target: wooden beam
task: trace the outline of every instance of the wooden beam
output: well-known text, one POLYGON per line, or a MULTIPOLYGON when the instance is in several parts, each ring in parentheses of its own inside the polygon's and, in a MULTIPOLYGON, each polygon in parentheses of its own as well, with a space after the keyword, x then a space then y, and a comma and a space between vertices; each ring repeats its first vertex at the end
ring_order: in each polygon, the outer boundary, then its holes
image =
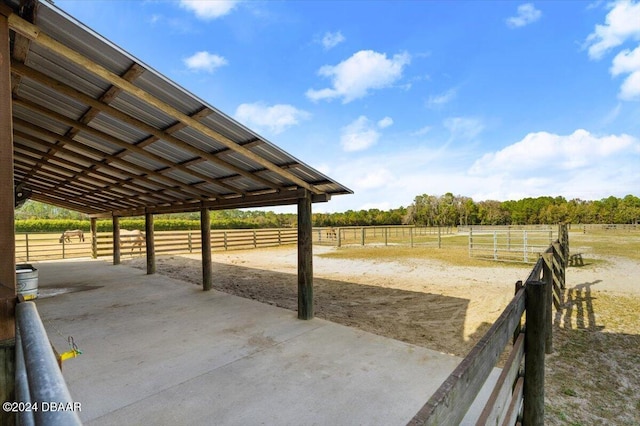
POLYGON ((14 211, 15 204, 14 191, 13 152, 12 101, 10 75, 10 52, 9 29, 7 20, 4 16, 0 16, 0 212, 0 241, 2 241, 3 252, 0 258, 0 340, 15 338, 13 312, 16 294, 14 211))
POLYGON ((145 226, 146 248, 146 256, 147 274, 151 275, 156 273, 156 260, 155 256, 154 235, 154 219, 153 214, 147 212, 145 215, 145 226))
POLYGON ((187 125, 206 136, 212 138, 236 152, 299 186, 317 194, 322 192, 303 180, 237 143, 229 138, 208 127, 172 106, 131 83, 100 65, 90 60, 86 57, 52 38, 43 32, 36 26, 24 20, 14 13, 8 17, 10 28, 40 45, 56 53, 80 66, 87 71, 118 87, 166 114, 187 125))
MULTIPOLYGON (((2 254, 0 258, 0 401, 15 401, 14 393, 15 375, 15 318, 16 286, 14 212, 15 203, 14 192, 13 157, 13 139, 10 64, 10 41, 8 21, 5 16, 0 16, 0 213, 0 241, 2 248, 2 254)), ((14 414, 2 409, 0 413, 0 424, 15 424, 14 414)))
POLYGON ((113 265, 119 265, 120 263, 121 252, 120 247, 120 237, 119 220, 119 216, 113 216, 112 220, 113 226, 113 265))
POLYGON ((98 255, 97 246, 97 218, 92 217, 90 220, 91 237, 92 255, 92 259, 97 259, 98 255))
MULTIPOLYGON (((279 188, 277 184, 261 177, 254 172, 248 171, 227 162, 218 157, 219 151, 212 153, 205 151, 191 145, 172 135, 176 131, 187 126, 183 123, 179 122, 163 130, 158 129, 123 112, 101 102, 69 86, 26 66, 15 61, 12 65, 13 71, 21 75, 27 76, 83 103, 90 105, 92 109, 99 110, 130 125, 137 127, 141 131, 153 135, 133 145, 139 148, 143 148, 161 139, 170 143, 201 158, 215 163, 233 172, 244 176, 271 188, 279 188)), ((207 107, 189 116, 196 120, 211 113, 207 107)), ((240 188, 225 185, 221 179, 209 179, 211 181, 220 181, 219 185, 233 192, 242 193, 240 188)), ((196 173, 192 169, 189 173, 196 173)), ((245 147, 249 144, 241 144, 245 147)))
POLYGON ((298 215, 298 319, 308 320, 314 318, 313 289, 312 245, 312 196, 306 190, 304 196, 298 199, 298 205, 297 209, 298 215))
POLYGON ((206 208, 201 208, 201 242, 202 262, 203 284, 203 291, 209 291, 212 287, 212 273, 211 246, 211 227, 210 210, 206 208))

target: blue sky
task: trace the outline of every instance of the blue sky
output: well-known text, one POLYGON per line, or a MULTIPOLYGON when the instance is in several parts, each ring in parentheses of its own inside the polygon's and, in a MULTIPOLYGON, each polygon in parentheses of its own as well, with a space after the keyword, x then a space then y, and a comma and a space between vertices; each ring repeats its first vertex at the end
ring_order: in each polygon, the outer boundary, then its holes
POLYGON ((597 2, 423 1, 75 1, 55 0, 57 6, 159 72, 303 161, 355 191, 314 206, 316 213, 376 208, 385 210, 410 205, 416 195, 454 193, 480 200, 505 200, 546 195, 593 200, 609 196, 640 195, 640 1, 597 2))

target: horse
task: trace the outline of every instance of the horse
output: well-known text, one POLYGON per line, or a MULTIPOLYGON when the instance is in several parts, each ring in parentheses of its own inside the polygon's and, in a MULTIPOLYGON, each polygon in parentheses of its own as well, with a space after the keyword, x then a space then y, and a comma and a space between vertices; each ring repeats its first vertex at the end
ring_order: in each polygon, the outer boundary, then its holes
POLYGON ((125 243, 131 244, 131 255, 136 245, 139 249, 140 253, 141 253, 142 246, 145 241, 145 235, 142 231, 138 230, 120 230, 120 246, 121 250, 125 243))
POLYGON ((82 230, 77 229, 75 230, 68 230, 64 231, 59 239, 59 243, 63 243, 63 241, 69 242, 70 244, 71 240, 71 237, 77 237, 79 238, 79 242, 84 242, 84 234, 82 230))

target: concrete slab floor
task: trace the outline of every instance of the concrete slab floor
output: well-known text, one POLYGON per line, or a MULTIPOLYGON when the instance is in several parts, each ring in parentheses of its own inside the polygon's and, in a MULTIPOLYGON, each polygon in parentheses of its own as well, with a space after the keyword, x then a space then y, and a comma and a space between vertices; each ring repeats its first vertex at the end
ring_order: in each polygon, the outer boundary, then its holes
MULTIPOLYGON (((302 321, 291 311, 216 291, 204 292, 192 284, 157 275, 146 275, 144 271, 92 259, 33 263, 39 271, 40 296, 35 302, 55 348, 61 352, 67 350, 67 336, 72 336, 83 354, 64 363, 63 372, 73 398, 82 404, 81 419, 89 425, 402 425, 411 419, 462 359, 319 319, 302 321)), ((489 395, 485 390, 468 413, 464 423, 472 423, 489 395)), ((489 381, 495 382, 499 369, 495 370, 489 381)))

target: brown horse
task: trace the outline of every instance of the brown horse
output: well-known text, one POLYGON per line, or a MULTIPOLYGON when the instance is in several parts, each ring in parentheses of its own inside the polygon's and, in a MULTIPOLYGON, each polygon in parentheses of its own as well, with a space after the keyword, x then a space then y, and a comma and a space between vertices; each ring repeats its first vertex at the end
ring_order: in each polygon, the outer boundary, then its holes
POLYGON ((77 237, 79 238, 79 242, 84 242, 84 234, 82 230, 77 229, 75 230, 68 230, 64 231, 59 239, 59 243, 63 243, 63 241, 71 243, 71 237, 77 237))

